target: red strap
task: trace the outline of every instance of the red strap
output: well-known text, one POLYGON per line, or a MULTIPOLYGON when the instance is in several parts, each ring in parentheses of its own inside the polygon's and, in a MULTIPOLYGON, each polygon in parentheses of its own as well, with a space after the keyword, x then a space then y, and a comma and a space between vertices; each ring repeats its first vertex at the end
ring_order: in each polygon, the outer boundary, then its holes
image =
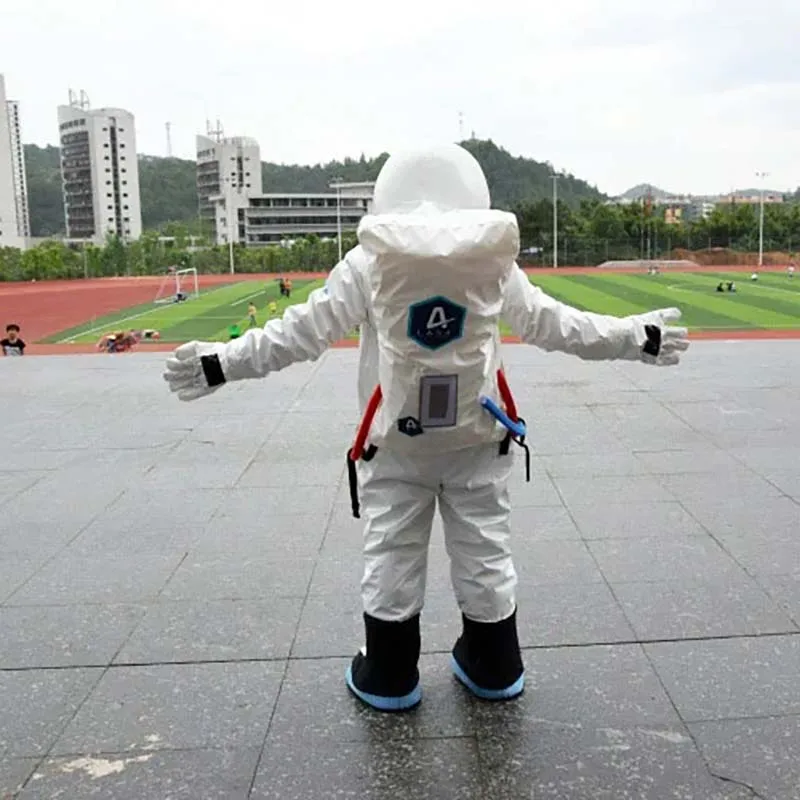
POLYGON ((515 422, 519 421, 515 402, 502 369, 497 372, 497 375, 499 392, 509 418, 515 422))
POLYGON ((373 421, 379 406, 382 401, 382 391, 380 385, 378 385, 371 396, 361 422, 353 445, 349 454, 351 461, 357 461, 361 458, 368 435, 373 421))

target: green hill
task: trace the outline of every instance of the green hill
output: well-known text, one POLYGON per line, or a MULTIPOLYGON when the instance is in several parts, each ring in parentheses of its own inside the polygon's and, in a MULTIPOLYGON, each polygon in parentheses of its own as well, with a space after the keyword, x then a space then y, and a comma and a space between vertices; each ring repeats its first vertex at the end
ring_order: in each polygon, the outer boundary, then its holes
MULTIPOLYGON (((190 221, 196 218, 195 163, 188 160, 141 155, 139 165, 143 223, 146 229, 159 228, 171 221, 190 221)), ((487 176, 495 207, 508 209, 524 201, 534 201, 551 196, 550 165, 527 158, 513 156, 490 140, 469 140, 462 143, 480 162, 487 176)), ((25 145, 32 233, 35 237, 60 234, 64 229, 58 147, 25 145)), ((348 159, 310 166, 262 163, 264 192, 325 192, 335 176, 350 181, 374 180, 388 155, 384 153, 375 158, 348 159)), ((604 197, 596 188, 569 174, 562 174, 559 183, 559 199, 570 205, 577 205, 582 199, 597 199, 604 197)))

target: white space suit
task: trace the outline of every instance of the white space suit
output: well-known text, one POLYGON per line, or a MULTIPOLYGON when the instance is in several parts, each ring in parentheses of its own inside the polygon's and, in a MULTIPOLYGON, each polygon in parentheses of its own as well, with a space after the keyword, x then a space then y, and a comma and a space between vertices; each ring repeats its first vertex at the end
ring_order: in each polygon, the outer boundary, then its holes
MULTIPOLYGON (((363 591, 366 644, 346 672, 347 686, 363 701, 380 710, 401 710, 415 706, 421 697, 417 665, 420 649, 419 616, 423 606, 429 537, 437 502, 443 521, 454 592, 463 617, 463 630, 454 647, 451 664, 456 677, 477 696, 490 700, 514 697, 523 690, 524 672, 516 630, 516 576, 510 550, 508 479, 513 460, 503 446, 508 431, 477 407, 478 393, 493 395, 500 361, 498 320, 504 320, 525 343, 587 359, 626 359, 661 365, 675 364, 688 345, 685 330, 666 325, 681 315, 675 308, 624 318, 582 312, 557 301, 535 288, 514 261, 519 244, 514 216, 490 209, 489 191, 481 167, 465 149, 452 145, 389 158, 376 183, 373 214, 362 221, 359 244, 331 271, 325 287, 314 291, 305 303, 287 308, 283 317, 226 344, 193 342, 180 347, 168 361, 164 377, 182 400, 194 400, 233 380, 264 377, 293 363, 318 358, 329 345, 360 326, 359 402, 363 413, 377 385, 384 391, 381 409, 370 432, 371 458, 357 462, 360 496, 365 518, 363 591), (444 359, 447 373, 485 364, 483 382, 464 380, 450 388, 461 404, 449 431, 402 429, 414 404, 421 404, 421 381, 444 359), (411 348, 414 298, 444 299, 461 290, 470 305, 459 334, 432 347, 411 348), (461 268, 463 279, 446 273, 461 268)), ((428 303, 424 308, 430 327, 446 321, 447 308, 428 303)))

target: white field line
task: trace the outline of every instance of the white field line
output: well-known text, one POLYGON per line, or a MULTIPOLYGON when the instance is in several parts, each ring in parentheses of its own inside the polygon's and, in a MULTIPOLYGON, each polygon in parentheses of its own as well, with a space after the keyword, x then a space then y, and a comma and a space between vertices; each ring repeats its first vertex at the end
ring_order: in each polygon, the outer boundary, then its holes
POLYGON ((149 309, 133 315, 116 320, 114 322, 93 327, 78 334, 61 340, 57 343, 74 343, 75 339, 103 330, 117 330, 119 325, 124 322, 134 320, 153 313, 153 309, 149 309))
POLYGON ((237 306, 245 303, 252 299, 252 298, 260 296, 264 294, 264 290, 263 290, 250 294, 238 300, 231 303, 230 306, 237 306))

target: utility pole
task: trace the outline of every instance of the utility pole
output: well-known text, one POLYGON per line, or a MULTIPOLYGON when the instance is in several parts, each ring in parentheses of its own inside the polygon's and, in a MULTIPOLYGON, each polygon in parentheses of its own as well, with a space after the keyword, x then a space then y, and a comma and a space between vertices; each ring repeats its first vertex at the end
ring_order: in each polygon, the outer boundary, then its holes
POLYGON ((558 212, 557 205, 558 201, 557 182, 558 178, 557 174, 553 174, 551 177, 553 181, 553 268, 558 268, 558 212))
POLYGON ((763 265, 764 235, 764 179, 769 176, 769 172, 756 172, 756 176, 761 180, 760 201, 759 226, 759 245, 758 264, 759 270, 763 265))
POLYGON ((341 209, 341 184, 343 180, 341 177, 336 177, 333 181, 336 187, 337 201, 337 231, 338 253, 338 262, 341 262, 343 257, 342 242, 342 232, 341 209))

